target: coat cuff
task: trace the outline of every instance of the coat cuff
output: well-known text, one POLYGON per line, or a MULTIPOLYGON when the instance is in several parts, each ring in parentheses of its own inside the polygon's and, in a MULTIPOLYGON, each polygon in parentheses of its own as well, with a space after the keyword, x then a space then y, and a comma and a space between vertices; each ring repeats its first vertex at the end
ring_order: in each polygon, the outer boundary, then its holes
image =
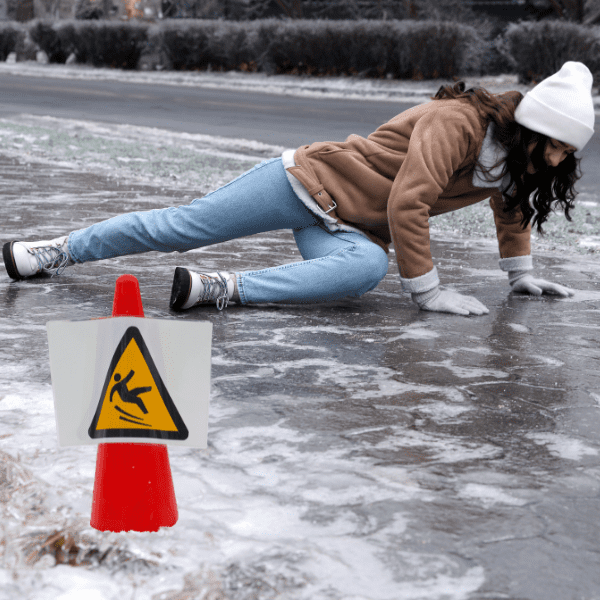
POLYGON ((400 277, 403 291, 413 293, 420 293, 428 291, 439 285, 440 283, 436 267, 433 267, 433 269, 424 275, 414 278, 404 278, 400 277))
POLYGON ((533 268, 532 258, 531 255, 526 255, 524 256, 519 256, 501 259, 499 261, 499 266, 502 271, 519 271, 532 270, 533 268))

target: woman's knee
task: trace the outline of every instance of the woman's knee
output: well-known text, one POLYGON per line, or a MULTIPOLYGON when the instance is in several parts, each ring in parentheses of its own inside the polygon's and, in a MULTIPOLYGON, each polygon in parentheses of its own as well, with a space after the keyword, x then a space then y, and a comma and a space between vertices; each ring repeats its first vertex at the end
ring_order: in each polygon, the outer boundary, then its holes
POLYGON ((364 243, 357 244, 349 254, 349 258, 351 257, 353 264, 352 268, 348 269, 348 273, 351 273, 353 288, 352 296, 359 296, 375 288, 385 276, 388 270, 388 257, 384 250, 379 246, 371 242, 367 241, 364 243))

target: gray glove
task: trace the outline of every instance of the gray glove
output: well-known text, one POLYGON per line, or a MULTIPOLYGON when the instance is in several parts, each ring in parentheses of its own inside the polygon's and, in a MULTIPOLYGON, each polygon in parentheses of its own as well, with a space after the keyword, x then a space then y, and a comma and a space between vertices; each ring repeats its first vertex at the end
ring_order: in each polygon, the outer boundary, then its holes
POLYGON ((509 282, 513 291, 539 296, 544 293, 566 297, 573 296, 575 291, 570 288, 541 279, 535 278, 531 275, 529 270, 521 271, 508 271, 509 282))
POLYGON ((438 312, 444 312, 465 315, 473 314, 480 315, 489 313, 489 309, 474 297, 462 295, 456 292, 445 290, 440 290, 439 286, 425 292, 415 293, 411 294, 412 300, 423 310, 438 312))

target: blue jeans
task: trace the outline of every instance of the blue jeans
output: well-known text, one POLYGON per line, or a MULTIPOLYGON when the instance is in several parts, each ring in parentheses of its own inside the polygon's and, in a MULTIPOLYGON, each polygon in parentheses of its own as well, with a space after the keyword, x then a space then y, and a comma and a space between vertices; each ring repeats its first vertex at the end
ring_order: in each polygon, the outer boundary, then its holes
POLYGON ((350 232, 330 232, 319 217, 309 211, 293 190, 286 176, 282 162, 279 158, 265 161, 224 186, 184 206, 124 214, 71 233, 67 242, 71 258, 78 263, 149 251, 180 252, 258 233, 281 229, 292 229, 303 261, 261 270, 236 273, 241 304, 268 302, 306 303, 331 301, 348 296, 357 297, 374 288, 387 273, 388 259, 384 250, 361 234, 350 232))

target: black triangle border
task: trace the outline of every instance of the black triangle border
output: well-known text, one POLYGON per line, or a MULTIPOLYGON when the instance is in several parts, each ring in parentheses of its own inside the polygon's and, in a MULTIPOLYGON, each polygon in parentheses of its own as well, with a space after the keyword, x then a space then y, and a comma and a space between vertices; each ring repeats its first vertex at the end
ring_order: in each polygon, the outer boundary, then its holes
POLYGON ((165 386, 138 327, 130 326, 125 332, 116 349, 110 364, 97 408, 91 424, 88 430, 88 434, 92 439, 122 437, 131 437, 178 440, 184 440, 188 438, 189 432, 165 386), (105 429, 97 430, 97 426, 106 392, 111 382, 111 376, 119 360, 132 339, 135 340, 149 369, 166 408, 178 431, 170 431, 135 429, 105 429))

